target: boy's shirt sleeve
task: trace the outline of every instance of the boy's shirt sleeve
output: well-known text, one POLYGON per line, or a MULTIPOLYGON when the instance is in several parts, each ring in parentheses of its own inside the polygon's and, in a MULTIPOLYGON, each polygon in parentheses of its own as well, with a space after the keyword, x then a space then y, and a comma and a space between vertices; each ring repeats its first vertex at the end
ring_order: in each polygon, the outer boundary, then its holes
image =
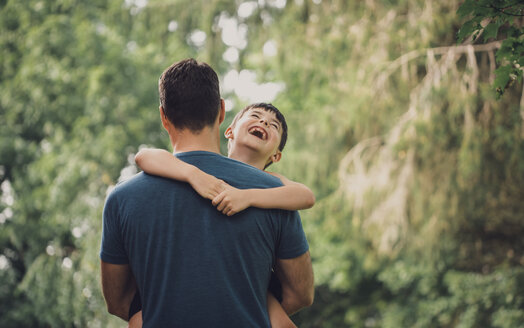
POLYGON ((101 260, 107 263, 116 264, 128 264, 129 262, 122 238, 122 233, 120 223, 120 216, 118 203, 116 195, 113 193, 108 196, 103 211, 103 225, 101 246, 100 255, 101 260))
POLYGON ((280 259, 290 259, 295 258, 303 254, 309 250, 309 246, 303 229, 300 217, 297 211, 287 211, 281 210, 280 225, 281 229, 280 234, 280 239, 277 248, 276 257, 280 259))

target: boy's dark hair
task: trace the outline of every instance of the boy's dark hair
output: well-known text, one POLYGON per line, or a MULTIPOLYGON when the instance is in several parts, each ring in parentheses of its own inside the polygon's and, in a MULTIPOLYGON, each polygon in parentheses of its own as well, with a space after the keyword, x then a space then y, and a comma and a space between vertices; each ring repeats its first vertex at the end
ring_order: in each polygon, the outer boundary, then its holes
POLYGON ((182 60, 173 64, 164 71, 159 80, 159 94, 160 104, 163 108, 164 114, 173 125, 177 128, 182 129, 186 128, 194 132, 199 132, 206 126, 212 125, 215 121, 219 112, 220 106, 220 100, 219 83, 217 75, 213 69, 205 63, 199 63, 193 58, 182 60))
POLYGON ((287 140, 287 136, 288 130, 286 121, 284 115, 274 106, 270 103, 257 103, 249 105, 236 114, 230 126, 234 127, 238 120, 249 110, 259 108, 271 112, 275 114, 277 120, 280 122, 282 130, 281 140, 278 148, 281 152, 283 150, 287 140))

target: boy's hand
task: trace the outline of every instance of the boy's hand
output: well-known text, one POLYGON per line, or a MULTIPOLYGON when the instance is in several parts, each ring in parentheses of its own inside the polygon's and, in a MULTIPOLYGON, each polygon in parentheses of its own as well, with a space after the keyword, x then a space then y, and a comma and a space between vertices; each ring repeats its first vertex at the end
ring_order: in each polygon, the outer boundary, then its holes
POLYGON ((188 181, 198 194, 204 198, 212 200, 224 190, 226 185, 227 185, 224 181, 217 178, 199 170, 196 173, 192 174, 188 181))
POLYGON ((231 186, 224 182, 224 190, 212 200, 212 204, 217 207, 217 210, 228 216, 231 216, 245 209, 251 205, 248 195, 248 191, 235 188, 231 186))

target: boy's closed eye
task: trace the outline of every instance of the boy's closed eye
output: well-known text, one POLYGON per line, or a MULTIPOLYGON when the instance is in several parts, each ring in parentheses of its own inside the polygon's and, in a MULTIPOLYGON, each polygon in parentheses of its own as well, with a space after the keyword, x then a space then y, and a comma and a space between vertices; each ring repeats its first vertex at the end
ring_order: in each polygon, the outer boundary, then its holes
MULTIPOLYGON (((276 130, 280 130, 280 124, 273 120, 272 121, 270 124, 270 126, 274 127, 276 130)), ((257 112, 253 112, 249 115, 252 117, 257 118, 255 119, 260 119, 261 117, 261 115, 257 112)))

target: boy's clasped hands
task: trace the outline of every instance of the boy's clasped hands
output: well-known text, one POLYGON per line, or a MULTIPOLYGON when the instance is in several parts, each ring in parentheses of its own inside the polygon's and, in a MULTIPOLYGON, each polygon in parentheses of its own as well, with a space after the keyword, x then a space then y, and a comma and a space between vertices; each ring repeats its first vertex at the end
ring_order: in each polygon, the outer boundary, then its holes
POLYGON ((188 181, 198 194, 204 198, 210 199, 217 210, 226 215, 231 216, 251 206, 249 199, 247 190, 243 190, 233 187, 222 180, 197 169, 195 172, 188 177, 188 181))

